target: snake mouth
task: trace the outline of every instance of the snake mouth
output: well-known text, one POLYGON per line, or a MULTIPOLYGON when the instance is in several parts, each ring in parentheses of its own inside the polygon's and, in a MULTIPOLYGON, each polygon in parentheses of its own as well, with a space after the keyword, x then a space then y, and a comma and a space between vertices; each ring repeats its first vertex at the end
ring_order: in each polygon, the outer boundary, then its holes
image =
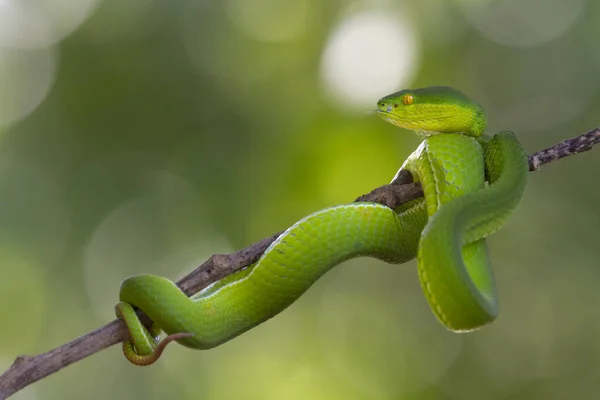
POLYGON ((420 136, 427 136, 444 133, 450 133, 447 129, 443 128, 446 126, 445 122, 453 119, 452 115, 444 113, 440 113, 434 116, 425 116, 420 113, 416 113, 408 116, 407 114, 400 116, 393 112, 385 109, 378 109, 377 112, 381 118, 392 124, 401 128, 415 131, 420 136))
POLYGON ((405 123, 410 121, 408 120, 410 119, 403 119, 392 113, 384 110, 377 110, 377 112, 381 118, 394 125, 398 126, 402 128, 410 129, 412 128, 405 123))
POLYGON ((398 125, 404 122, 409 123, 424 120, 418 116, 411 116, 405 115, 401 117, 396 114, 392 112, 391 107, 388 107, 388 110, 378 109, 377 112, 381 117, 389 121, 395 121, 394 124, 400 126, 402 125, 398 125))

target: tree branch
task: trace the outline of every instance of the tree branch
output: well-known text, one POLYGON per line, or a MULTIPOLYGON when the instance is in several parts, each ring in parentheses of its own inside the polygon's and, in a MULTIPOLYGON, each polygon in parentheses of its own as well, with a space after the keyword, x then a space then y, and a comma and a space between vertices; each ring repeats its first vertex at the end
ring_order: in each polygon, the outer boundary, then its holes
POLYGON ((594 145, 600 142, 600 126, 586 133, 576 137, 562 141, 550 147, 537 152, 529 156, 529 167, 530 171, 538 171, 542 165, 546 164, 571 155, 591 150, 594 145))
MULTIPOLYGON (((63 368, 126 339, 128 334, 124 324, 119 320, 114 320, 108 324, 45 353, 34 356, 18 356, 13 364, 0 378, 0 400, 4 399, 27 386, 63 368)), ((212 283, 257 261, 267 248, 282 232, 279 232, 245 248, 230 254, 215 254, 191 273, 181 279, 177 284, 188 296, 197 293, 212 283)), ((411 172, 404 170, 399 173, 392 183, 379 187, 355 200, 380 203, 392 208, 423 196, 420 185, 413 182, 411 172)), ((577 137, 565 140, 529 156, 529 171, 537 171, 543 165, 561 158, 590 150, 594 145, 600 142, 600 127, 577 137)))

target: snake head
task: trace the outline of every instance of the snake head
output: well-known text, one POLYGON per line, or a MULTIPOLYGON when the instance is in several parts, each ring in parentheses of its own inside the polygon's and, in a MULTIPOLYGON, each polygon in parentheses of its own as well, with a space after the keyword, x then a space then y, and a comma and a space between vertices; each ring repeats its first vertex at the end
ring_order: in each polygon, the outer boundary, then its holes
POLYGON ((469 136, 480 137, 486 127, 486 117, 483 108, 459 91, 451 87, 433 86, 419 89, 407 89, 391 94, 380 99, 377 104, 377 112, 385 120, 397 126, 414 131, 421 136, 425 137, 437 134, 448 133, 461 133, 469 136))

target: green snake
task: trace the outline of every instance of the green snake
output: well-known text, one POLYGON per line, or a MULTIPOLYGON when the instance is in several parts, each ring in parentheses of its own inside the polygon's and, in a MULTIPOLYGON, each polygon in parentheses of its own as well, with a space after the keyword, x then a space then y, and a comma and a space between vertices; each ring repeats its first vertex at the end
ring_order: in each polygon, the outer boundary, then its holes
POLYGON ((125 321, 131 338, 123 343, 123 352, 129 361, 138 365, 149 365, 158 359, 167 343, 174 340, 188 348, 209 349, 230 340, 281 312, 299 298, 313 283, 334 266, 348 259, 360 256, 370 256, 392 263, 403 263, 417 256, 419 278, 424 292, 434 314, 449 330, 458 332, 474 330, 494 320, 498 313, 498 301, 485 238, 500 228, 515 209, 524 192, 528 168, 527 155, 512 132, 504 131, 488 138, 482 135, 486 125, 485 111, 460 91, 449 87, 428 87, 414 90, 404 90, 379 99, 376 112, 385 120, 400 127, 414 131, 425 139, 402 165, 422 187, 425 197, 405 204, 394 210, 376 203, 355 203, 328 208, 307 216, 282 233, 254 264, 213 284, 192 297, 188 297, 169 279, 153 275, 140 275, 128 278, 121 285, 119 302, 116 307, 117 316, 125 321), (142 310, 154 323, 149 332, 137 316, 136 309, 142 310), (160 342, 158 335, 160 329, 169 335, 160 342))

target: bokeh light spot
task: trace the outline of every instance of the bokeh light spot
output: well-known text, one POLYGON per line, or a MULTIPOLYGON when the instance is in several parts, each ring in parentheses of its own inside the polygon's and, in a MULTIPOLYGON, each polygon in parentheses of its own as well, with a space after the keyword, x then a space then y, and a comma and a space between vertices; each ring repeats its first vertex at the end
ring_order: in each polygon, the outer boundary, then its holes
POLYGON ((55 44, 72 32, 89 17, 101 0, 37 0, 33 1, 11 0, 0 0, 0 46, 7 46, 21 48, 33 48, 46 47, 55 44))
POLYGON ((351 15, 340 23, 331 34, 322 55, 321 74, 327 91, 331 96, 333 103, 342 107, 350 106, 359 108, 372 106, 377 99, 396 90, 411 81, 418 65, 416 32, 403 13, 380 10, 369 10, 351 15))
POLYGON ((562 36, 575 22, 585 9, 586 0, 531 0, 527 1, 515 0, 476 1, 470 0, 456 0, 461 4, 465 15, 471 24, 489 39, 503 45, 521 47, 529 47, 538 46, 562 36))
POLYGON ((31 50, 23 50, 0 47, 0 127, 7 126, 16 122, 30 114, 46 97, 55 79, 57 59, 54 48, 31 50))

